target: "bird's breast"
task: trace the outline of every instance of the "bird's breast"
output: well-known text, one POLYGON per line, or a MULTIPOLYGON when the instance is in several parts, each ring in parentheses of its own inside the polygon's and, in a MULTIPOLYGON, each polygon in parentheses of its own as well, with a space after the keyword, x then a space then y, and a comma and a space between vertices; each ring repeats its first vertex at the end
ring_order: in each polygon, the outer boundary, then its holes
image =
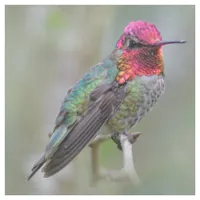
POLYGON ((161 95, 164 91, 164 80, 162 75, 156 76, 158 75, 154 75, 149 77, 145 76, 137 77, 133 80, 129 82, 128 82, 126 90, 126 96, 124 100, 121 104, 118 110, 112 118, 107 122, 107 126, 110 131, 113 132, 122 132, 127 131, 133 126, 139 122, 142 118, 153 106, 157 101, 161 95))

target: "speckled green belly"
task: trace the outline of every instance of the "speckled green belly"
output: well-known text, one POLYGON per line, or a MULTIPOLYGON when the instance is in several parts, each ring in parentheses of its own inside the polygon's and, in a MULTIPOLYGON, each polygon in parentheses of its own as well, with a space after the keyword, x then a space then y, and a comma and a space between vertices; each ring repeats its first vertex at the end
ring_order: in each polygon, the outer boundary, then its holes
POLYGON ((119 109, 113 117, 107 122, 107 126, 110 131, 113 132, 126 132, 133 126, 139 122, 142 118, 150 109, 156 103, 160 96, 164 91, 164 83, 163 76, 155 76, 147 77, 143 76, 141 77, 137 77, 133 80, 128 83, 126 92, 126 96, 119 109))

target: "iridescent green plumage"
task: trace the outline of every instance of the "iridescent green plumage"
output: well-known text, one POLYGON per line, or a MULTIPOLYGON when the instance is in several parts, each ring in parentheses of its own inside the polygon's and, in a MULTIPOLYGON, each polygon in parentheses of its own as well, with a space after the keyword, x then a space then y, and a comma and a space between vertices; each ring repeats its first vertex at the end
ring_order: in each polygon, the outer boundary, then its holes
POLYGON ((158 76, 154 75, 153 76, 147 77, 145 76, 137 77, 133 80, 129 82, 126 92, 126 96, 119 109, 116 113, 111 120, 108 121, 108 126, 112 132, 124 132, 124 131, 128 132, 130 128, 140 121, 143 116, 149 111, 156 102, 160 96, 164 91, 164 80, 162 75, 158 76))
POLYGON ((49 146, 46 147, 51 148, 62 140, 67 134, 70 130, 70 129, 77 120, 79 118, 85 114, 87 113, 89 104, 90 96, 90 95, 94 89, 103 84, 108 84, 114 81, 117 70, 113 63, 111 59, 106 59, 104 63, 100 63, 95 66, 86 74, 83 77, 79 82, 77 82, 75 86, 71 89, 70 90, 65 98, 61 107, 60 112, 56 120, 55 130, 50 140, 49 146), (65 124, 68 130, 63 134, 60 134, 60 133, 56 131, 57 127, 61 124, 65 124), (57 136, 59 135, 60 137, 57 136))

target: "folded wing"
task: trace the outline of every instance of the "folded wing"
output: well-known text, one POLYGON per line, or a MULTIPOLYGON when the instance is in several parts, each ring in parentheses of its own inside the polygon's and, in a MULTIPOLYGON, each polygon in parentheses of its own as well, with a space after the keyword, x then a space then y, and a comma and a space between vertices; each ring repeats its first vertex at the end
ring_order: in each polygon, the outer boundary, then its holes
POLYGON ((49 177, 59 171, 74 159, 83 148, 97 135, 98 131, 117 110, 121 102, 125 96, 125 91, 124 86, 120 86, 115 82, 109 85, 102 85, 95 89, 91 95, 88 111, 72 129, 59 145, 56 152, 52 156, 46 164, 43 169, 44 173, 45 173, 45 177, 49 177))

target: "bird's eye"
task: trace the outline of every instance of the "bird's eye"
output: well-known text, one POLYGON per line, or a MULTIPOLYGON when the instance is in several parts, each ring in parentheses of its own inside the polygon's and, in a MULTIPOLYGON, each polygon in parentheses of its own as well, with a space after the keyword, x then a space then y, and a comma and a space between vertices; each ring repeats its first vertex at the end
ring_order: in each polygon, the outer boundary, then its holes
POLYGON ((129 43, 128 47, 132 49, 135 48, 137 48, 141 46, 140 44, 135 42, 134 40, 130 40, 129 43))

